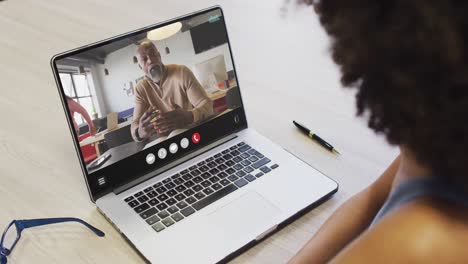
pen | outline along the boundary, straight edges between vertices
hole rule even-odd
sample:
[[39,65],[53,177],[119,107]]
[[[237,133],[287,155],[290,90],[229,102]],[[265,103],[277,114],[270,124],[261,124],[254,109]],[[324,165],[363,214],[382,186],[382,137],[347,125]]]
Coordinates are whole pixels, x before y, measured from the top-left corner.
[[309,130],[309,129],[293,120],[294,125],[300,129],[303,132],[322,146],[328,150],[335,153],[340,154],[333,146],[317,135]]

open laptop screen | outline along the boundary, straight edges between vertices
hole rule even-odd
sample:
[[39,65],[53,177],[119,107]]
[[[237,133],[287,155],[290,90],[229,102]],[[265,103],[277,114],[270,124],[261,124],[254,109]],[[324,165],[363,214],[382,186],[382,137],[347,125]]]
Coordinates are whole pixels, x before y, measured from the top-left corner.
[[70,125],[72,129],[91,191],[94,196],[184,156],[226,135],[245,127],[246,123],[225,25],[221,8],[215,8],[130,33],[56,56],[52,62]]

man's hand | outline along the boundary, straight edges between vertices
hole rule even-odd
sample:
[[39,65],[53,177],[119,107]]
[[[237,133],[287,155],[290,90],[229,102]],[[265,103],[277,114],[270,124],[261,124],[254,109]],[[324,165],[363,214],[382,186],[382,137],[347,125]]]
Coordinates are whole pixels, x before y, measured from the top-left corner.
[[141,139],[145,139],[151,136],[155,131],[151,122],[151,113],[155,110],[154,107],[150,107],[147,111],[145,111],[141,117],[140,117],[138,129],[138,135]]
[[173,103],[172,104],[174,110],[160,114],[155,123],[154,127],[158,132],[158,133],[162,135],[166,135],[175,129],[181,128],[185,127],[193,122],[193,116],[192,112],[184,110],[179,106]]

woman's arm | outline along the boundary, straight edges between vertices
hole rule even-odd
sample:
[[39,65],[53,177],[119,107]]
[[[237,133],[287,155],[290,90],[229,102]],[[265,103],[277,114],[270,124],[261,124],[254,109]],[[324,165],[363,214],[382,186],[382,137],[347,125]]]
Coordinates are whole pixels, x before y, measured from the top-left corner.
[[322,226],[309,242],[299,251],[297,255],[290,260],[289,264],[310,263],[325,263],[335,256],[335,255],[364,231],[372,221],[378,211],[385,201],[391,189],[392,183],[400,162],[400,157],[397,157],[379,178],[375,182],[365,189],[352,197],[337,209],[327,221]]

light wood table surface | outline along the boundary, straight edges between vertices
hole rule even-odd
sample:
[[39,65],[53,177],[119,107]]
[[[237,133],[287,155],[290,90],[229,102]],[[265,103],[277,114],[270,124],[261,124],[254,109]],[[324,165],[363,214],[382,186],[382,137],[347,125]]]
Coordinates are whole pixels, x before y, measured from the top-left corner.
[[[374,180],[398,153],[397,149],[387,145],[384,139],[367,128],[365,120],[355,117],[354,91],[340,88],[338,68],[331,61],[328,50],[328,40],[311,8],[291,6],[286,13],[283,0],[218,0],[178,0],[170,1],[154,0],[74,1],[52,0],[9,0],[0,2],[0,111],[1,115],[0,138],[0,231],[13,219],[71,216],[82,218],[106,232],[105,238],[99,238],[78,224],[63,224],[26,230],[10,258],[8,263],[144,263],[143,259],[131,248],[119,234],[96,210],[88,195],[49,63],[50,58],[57,53],[217,4],[223,6],[233,51],[240,88],[247,113],[249,125],[338,182],[341,188],[333,198],[235,259],[232,263],[284,263],[298,251],[336,207]],[[334,156],[298,132],[292,124],[293,119],[300,121],[337,147],[342,152],[342,156]]]

